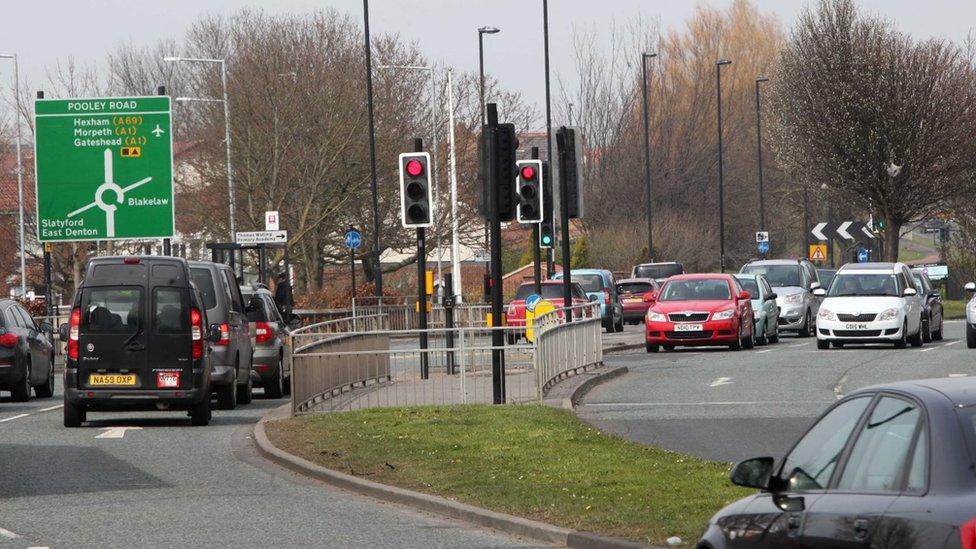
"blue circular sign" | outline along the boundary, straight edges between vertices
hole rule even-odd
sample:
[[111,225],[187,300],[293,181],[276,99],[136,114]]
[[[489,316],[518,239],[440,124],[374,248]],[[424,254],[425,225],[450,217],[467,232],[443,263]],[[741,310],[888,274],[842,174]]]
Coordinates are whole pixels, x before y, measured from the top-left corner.
[[359,248],[362,243],[362,237],[361,233],[357,230],[353,229],[349,229],[345,234],[345,243],[347,247],[354,250]]
[[860,247],[857,252],[857,259],[859,263],[864,263],[868,262],[869,256],[868,250],[863,247]]
[[542,300],[542,296],[536,294],[532,294],[526,298],[525,303],[526,310],[529,312],[534,312],[536,307]]
[[768,253],[769,249],[769,243],[768,241],[758,242],[758,252],[762,254],[764,254]]

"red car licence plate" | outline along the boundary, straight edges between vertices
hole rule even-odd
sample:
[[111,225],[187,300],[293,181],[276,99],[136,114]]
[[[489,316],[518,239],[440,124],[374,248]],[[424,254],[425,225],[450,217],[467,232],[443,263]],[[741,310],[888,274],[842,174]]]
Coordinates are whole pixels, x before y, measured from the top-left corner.
[[180,372],[157,372],[157,388],[161,389],[174,388],[179,388],[180,384]]

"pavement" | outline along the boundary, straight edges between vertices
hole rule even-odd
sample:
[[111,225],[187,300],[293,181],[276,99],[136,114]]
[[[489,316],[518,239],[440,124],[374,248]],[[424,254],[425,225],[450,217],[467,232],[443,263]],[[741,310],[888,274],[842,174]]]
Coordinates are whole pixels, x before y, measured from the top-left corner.
[[[643,350],[605,355],[606,366],[627,366],[629,373],[593,388],[583,399],[576,412],[589,423],[627,439],[711,459],[730,462],[757,456],[781,457],[829,405],[852,390],[872,384],[921,378],[972,375],[976,372],[976,351],[966,348],[964,321],[946,321],[946,340],[898,351],[890,346],[848,346],[843,349],[817,350],[815,339],[784,336],[779,343],[749,351],[734,352],[722,349],[680,349],[671,353],[648,354]],[[641,327],[628,326],[622,337],[639,337]]]
[[328,486],[273,465],[258,455],[251,438],[253,424],[284,401],[258,399],[233,411],[216,411],[210,427],[190,427],[184,412],[90,413],[91,425],[76,429],[62,428],[60,391],[55,398],[16,403],[0,396],[0,547],[266,547],[295,546],[431,548],[436,547],[513,547],[538,546],[538,542],[514,538],[496,531],[387,503]]

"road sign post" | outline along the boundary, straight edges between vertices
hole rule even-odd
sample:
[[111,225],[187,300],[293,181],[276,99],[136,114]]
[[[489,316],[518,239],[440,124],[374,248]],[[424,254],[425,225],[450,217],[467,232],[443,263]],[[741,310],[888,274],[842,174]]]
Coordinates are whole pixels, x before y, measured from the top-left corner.
[[35,160],[38,238],[41,242],[171,238],[175,232],[171,119],[171,100],[166,96],[53,100],[38,98],[35,102]]

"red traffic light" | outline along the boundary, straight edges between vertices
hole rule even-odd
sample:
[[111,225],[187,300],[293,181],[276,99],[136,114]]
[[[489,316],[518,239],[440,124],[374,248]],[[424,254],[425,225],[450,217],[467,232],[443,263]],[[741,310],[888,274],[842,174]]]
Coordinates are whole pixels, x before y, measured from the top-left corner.
[[424,170],[423,164],[419,160],[413,159],[407,162],[405,168],[408,175],[412,177],[417,177],[423,174]]
[[533,180],[536,176],[536,169],[532,166],[523,166],[520,172],[523,179],[529,180]]

